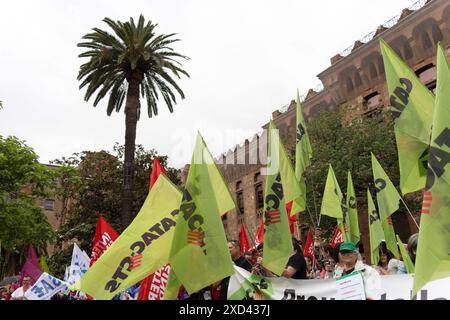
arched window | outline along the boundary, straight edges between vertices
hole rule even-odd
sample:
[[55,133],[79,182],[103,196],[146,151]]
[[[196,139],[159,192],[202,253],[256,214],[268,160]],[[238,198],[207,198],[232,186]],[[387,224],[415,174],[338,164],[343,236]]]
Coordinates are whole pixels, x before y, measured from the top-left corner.
[[376,68],[374,64],[372,63],[370,63],[369,66],[370,76],[371,80],[375,80],[378,76]]
[[433,47],[433,45],[429,36],[427,32],[425,31],[421,33],[422,45],[423,49],[427,50]]
[[263,190],[262,177],[260,173],[259,172],[255,174],[254,178],[254,182],[255,202],[256,212],[258,217],[262,216],[262,211],[264,207],[264,201]]
[[243,215],[245,210],[244,205],[243,190],[242,181],[238,181],[236,184],[236,198],[237,202],[238,216]]
[[355,72],[355,76],[354,74],[355,80],[355,87],[357,88],[361,86],[362,85],[362,81],[360,76],[359,73]]
[[351,78],[352,77],[348,77],[346,81],[346,88],[348,93],[349,91],[349,93],[353,91],[354,89],[353,82]]

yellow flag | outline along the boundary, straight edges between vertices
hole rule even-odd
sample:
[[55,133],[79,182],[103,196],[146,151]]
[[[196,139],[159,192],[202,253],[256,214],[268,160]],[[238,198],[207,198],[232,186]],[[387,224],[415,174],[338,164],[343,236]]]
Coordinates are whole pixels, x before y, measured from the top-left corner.
[[110,299],[120,292],[143,279],[164,265],[168,263],[169,254],[182,196],[181,192],[170,181],[165,175],[160,175],[151,190],[137,216],[124,232],[116,239],[108,250],[97,260],[71,289],[85,292],[99,300],[106,300]]

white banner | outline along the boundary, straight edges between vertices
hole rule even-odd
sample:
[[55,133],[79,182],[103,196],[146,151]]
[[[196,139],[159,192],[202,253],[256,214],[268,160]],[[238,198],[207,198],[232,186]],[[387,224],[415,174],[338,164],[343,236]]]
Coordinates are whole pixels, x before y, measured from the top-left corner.
[[25,298],[28,300],[48,300],[54,295],[60,291],[66,289],[67,287],[66,283],[44,272],[35,283],[25,294]]
[[[282,278],[264,278],[252,275],[242,268],[235,267],[235,273],[230,279],[228,291],[228,299],[247,300],[337,300],[337,288],[335,279],[319,280],[297,280]],[[381,291],[378,300],[411,300],[411,292],[413,285],[413,275],[409,274],[403,275],[393,275],[381,276]],[[425,287],[421,289],[417,295],[416,300],[450,300],[450,278],[446,278],[428,283]]]

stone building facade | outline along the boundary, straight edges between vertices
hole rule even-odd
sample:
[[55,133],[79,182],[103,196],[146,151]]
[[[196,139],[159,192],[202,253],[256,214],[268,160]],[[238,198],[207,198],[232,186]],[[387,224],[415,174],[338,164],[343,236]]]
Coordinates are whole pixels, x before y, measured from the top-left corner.
[[[355,42],[353,46],[330,59],[331,66],[317,75],[323,84],[317,89],[310,89],[302,99],[302,106],[305,118],[309,119],[323,111],[332,111],[346,107],[348,117],[352,118],[368,116],[380,109],[389,106],[388,94],[383,63],[379,47],[379,38],[386,40],[417,74],[430,90],[434,90],[436,83],[436,43],[441,41],[446,49],[447,56],[450,56],[450,2],[446,0],[420,0],[364,38]],[[264,134],[258,134],[218,158],[225,179],[237,203],[237,209],[226,214],[223,220],[228,239],[239,239],[239,232],[244,221],[250,238],[254,238],[262,217],[262,193],[264,189],[264,177],[260,174],[265,162],[266,138]],[[296,126],[295,101],[291,101],[289,105],[281,110],[274,111],[272,115],[274,122],[279,129],[282,140],[294,144]],[[398,217],[394,215],[394,227],[406,229],[401,233],[409,235],[417,230],[411,219],[404,216]],[[364,245],[368,247],[368,226],[367,215],[361,205],[359,209],[360,225]],[[267,123],[262,128],[268,128]]]

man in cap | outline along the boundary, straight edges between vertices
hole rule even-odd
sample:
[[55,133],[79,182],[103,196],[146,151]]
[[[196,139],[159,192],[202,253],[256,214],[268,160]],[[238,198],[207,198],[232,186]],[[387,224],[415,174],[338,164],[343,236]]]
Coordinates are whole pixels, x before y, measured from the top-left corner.
[[355,272],[361,272],[364,284],[365,293],[368,300],[374,300],[379,299],[381,288],[381,282],[379,273],[373,268],[365,264],[360,260],[358,260],[358,252],[355,245],[350,242],[345,242],[340,245],[339,254],[339,263],[343,266],[335,270],[334,278],[338,278]]

